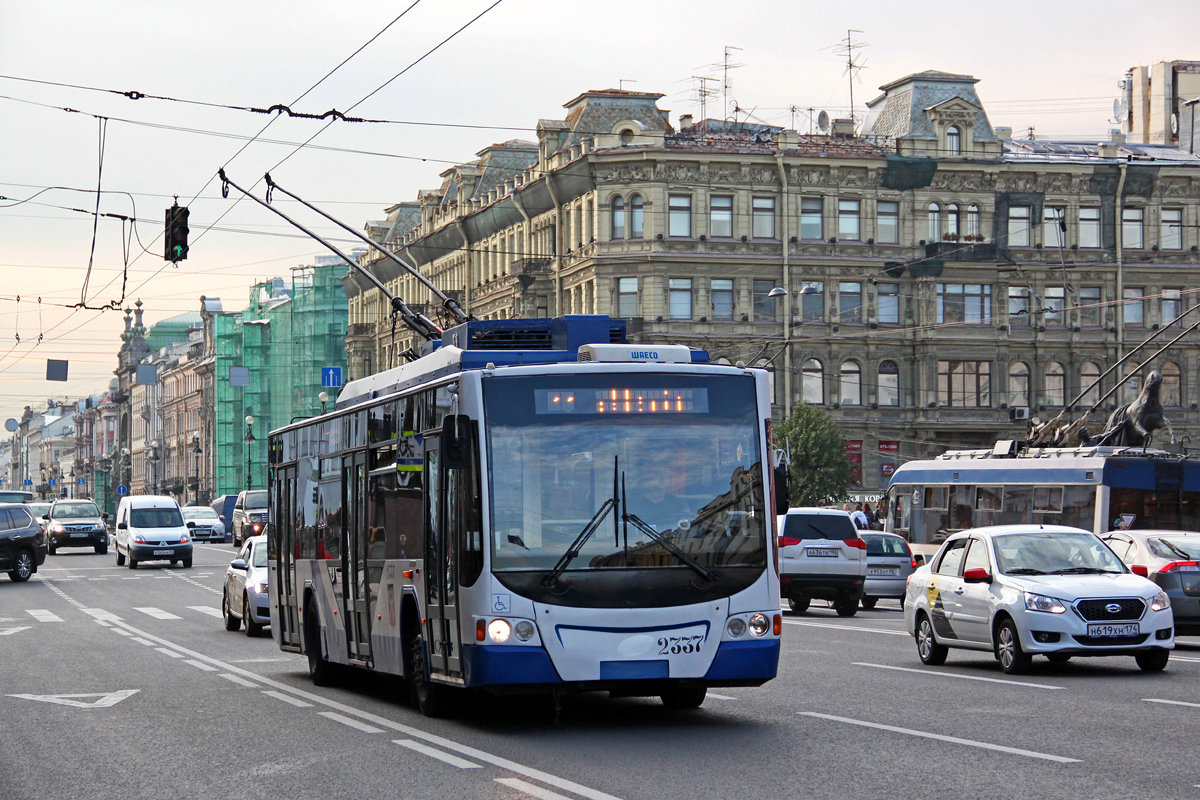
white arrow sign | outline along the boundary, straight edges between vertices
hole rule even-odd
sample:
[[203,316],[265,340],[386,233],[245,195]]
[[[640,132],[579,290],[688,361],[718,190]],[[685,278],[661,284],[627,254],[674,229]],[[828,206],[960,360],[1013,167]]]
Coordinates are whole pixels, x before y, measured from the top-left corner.
[[17,627],[4,629],[0,629],[0,636],[10,635],[26,630],[30,629],[31,626],[26,626],[24,627]]
[[[116,692],[106,693],[76,694],[46,695],[16,694],[8,696],[16,698],[53,703],[78,708],[109,708],[135,694],[141,690],[121,690]],[[93,697],[91,701],[86,700]]]

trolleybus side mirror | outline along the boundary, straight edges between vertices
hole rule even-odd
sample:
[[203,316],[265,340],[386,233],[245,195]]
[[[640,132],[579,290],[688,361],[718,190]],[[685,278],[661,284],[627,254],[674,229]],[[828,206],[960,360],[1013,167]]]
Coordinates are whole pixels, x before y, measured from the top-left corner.
[[441,450],[443,463],[446,468],[464,468],[470,465],[471,447],[471,436],[472,426],[470,418],[465,415],[447,415],[443,420],[441,443]]
[[787,464],[781,463],[774,468],[775,511],[776,515],[782,514],[786,514],[789,509],[789,476]]
[[1139,575],[1144,577],[1148,577],[1149,571],[1145,565],[1136,564],[1131,566],[1130,567],[1130,571],[1134,574]]

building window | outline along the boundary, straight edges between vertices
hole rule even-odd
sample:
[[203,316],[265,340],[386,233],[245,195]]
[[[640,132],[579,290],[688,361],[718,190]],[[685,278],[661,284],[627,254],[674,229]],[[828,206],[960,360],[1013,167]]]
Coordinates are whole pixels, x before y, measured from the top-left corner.
[[768,279],[754,279],[753,284],[753,303],[754,321],[759,322],[763,321],[770,322],[776,321],[776,299],[768,295],[775,287],[775,281]]
[[729,196],[713,196],[710,200],[710,230],[709,235],[714,238],[729,238],[733,236],[733,198]]
[[1174,249],[1182,249],[1183,244],[1182,237],[1182,209],[1162,209],[1161,213],[1160,234],[1160,248],[1165,250]]
[[634,277],[618,278],[617,316],[621,318],[634,318],[638,316],[638,278]]
[[1131,327],[1142,327],[1144,323],[1144,288],[1125,288],[1123,308],[1124,324]]
[[1162,289],[1161,311],[1162,313],[1162,324],[1164,327],[1171,326],[1178,327],[1181,323],[1177,321],[1173,322],[1178,317],[1182,314],[1182,289]]
[[877,222],[876,241],[883,244],[897,244],[899,240],[899,203],[895,201],[878,201],[877,206]]
[[899,406],[899,372],[897,364],[891,361],[885,361],[880,364],[878,371],[878,405],[883,406],[888,406],[892,407]]
[[977,241],[982,241],[981,217],[979,207],[973,204],[968,207],[967,216],[967,234]]
[[839,308],[838,319],[841,324],[862,324],[862,284],[858,282],[839,282]]
[[1008,231],[1008,243],[1010,247],[1029,246],[1031,239],[1030,233],[1031,223],[1031,206],[1013,206],[1009,208]]
[[967,408],[990,407],[991,403],[990,390],[990,361],[938,361],[938,403],[946,407],[958,407]]
[[928,207],[928,242],[933,243],[940,242],[942,237],[941,211],[940,206],[936,203],[930,203]]
[[[803,321],[822,321],[825,315],[824,294],[824,282],[810,281],[803,281],[801,294],[802,316]],[[805,293],[805,289],[810,290]]]
[[946,145],[947,155],[953,156],[957,156],[961,155],[961,136],[960,129],[956,126],[950,126],[946,131]]
[[844,362],[841,366],[840,383],[840,401],[842,405],[857,406],[861,405],[861,370],[858,363],[852,360]]
[[633,195],[630,201],[630,238],[643,238],[644,234],[644,201],[642,197],[638,195]]
[[861,200],[839,200],[838,239],[842,241],[860,241],[860,218]]
[[1100,287],[1080,287],[1079,302],[1080,326],[1085,327],[1100,327],[1102,318],[1101,309],[1102,296]]
[[1008,406],[1013,407],[1029,407],[1029,371],[1027,365],[1021,362],[1017,362],[1010,365],[1008,375]]
[[1062,407],[1065,403],[1065,373],[1061,364],[1057,362],[1052,362],[1047,365],[1045,376],[1045,404],[1054,407]]
[[960,233],[959,226],[959,206],[956,204],[951,204],[947,206],[946,222],[946,232],[944,236],[948,241],[957,241]]
[[753,238],[775,239],[775,198],[759,198],[752,198],[752,206]]
[[1065,208],[1059,207],[1046,207],[1044,211],[1043,230],[1043,241],[1046,247],[1061,248],[1066,246],[1066,237]]
[[823,364],[817,359],[809,359],[802,366],[802,399],[804,403],[816,405],[824,405]]
[[1046,287],[1044,299],[1046,311],[1044,318],[1044,325],[1061,328],[1064,324],[1064,315],[1063,311],[1065,300],[1065,294],[1064,287]]
[[691,205],[692,199],[690,195],[670,195],[668,203],[668,235],[674,237],[691,237]]
[[1008,292],[1008,313],[1010,326],[1030,326],[1031,295],[1029,288],[1017,287],[1009,287]]
[[1079,246],[1083,248],[1101,248],[1101,236],[1100,209],[1093,207],[1084,207],[1079,210]]
[[1126,249],[1140,249],[1144,247],[1143,229],[1144,209],[1138,208],[1124,208],[1122,222],[1122,246]]
[[823,240],[823,200],[819,198],[801,198],[801,238],[808,240]]
[[621,197],[615,197],[611,203],[611,213],[612,217],[611,236],[612,240],[623,239],[626,237],[626,211],[625,200]]
[[899,284],[889,283],[880,283],[878,287],[878,318],[879,324],[899,324],[900,299],[899,294]]
[[1143,376],[1141,373],[1141,364],[1135,362],[1131,362],[1124,367],[1124,376],[1126,379],[1123,384],[1122,392],[1124,396],[1123,403],[1129,403],[1135,400],[1140,392]]
[[713,279],[711,283],[711,296],[712,316],[713,320],[732,320],[734,315],[733,279]]
[[1161,374],[1162,378],[1160,395],[1162,404],[1167,407],[1181,407],[1181,373],[1179,365],[1168,361],[1163,367]]
[[988,324],[991,319],[991,285],[977,284],[946,284],[938,283],[937,288],[937,322],[943,323]]
[[1085,410],[1098,402],[1100,395],[1100,386],[1097,382],[1101,374],[1100,366],[1094,362],[1087,361],[1082,364],[1080,372],[1081,384],[1080,389],[1083,393],[1081,403]]
[[671,319],[692,319],[692,279],[669,278],[669,314]]

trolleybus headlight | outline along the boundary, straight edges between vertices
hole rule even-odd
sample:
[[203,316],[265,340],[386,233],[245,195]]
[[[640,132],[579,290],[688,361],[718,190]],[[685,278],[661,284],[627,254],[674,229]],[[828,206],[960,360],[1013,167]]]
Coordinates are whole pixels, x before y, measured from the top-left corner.
[[535,632],[535,628],[532,622],[526,620],[522,620],[517,622],[514,628],[515,635],[518,640],[522,642],[526,642],[533,638]]
[[729,619],[727,625],[727,630],[730,635],[735,638],[741,637],[745,634],[747,627],[745,622],[741,618],[736,617]]
[[766,634],[770,628],[770,621],[766,615],[760,613],[756,613],[749,619],[749,627],[752,634],[756,636],[761,636]]
[[495,619],[488,625],[488,632],[491,639],[496,642],[501,643],[508,640],[512,632],[512,628],[508,621],[503,619]]

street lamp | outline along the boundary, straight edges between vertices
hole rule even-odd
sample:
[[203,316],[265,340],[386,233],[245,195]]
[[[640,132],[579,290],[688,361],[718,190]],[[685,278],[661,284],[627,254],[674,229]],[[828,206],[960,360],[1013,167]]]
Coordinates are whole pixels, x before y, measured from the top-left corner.
[[247,432],[244,440],[246,443],[246,487],[248,491],[252,488],[251,463],[251,451],[252,445],[256,440],[252,430],[254,419],[252,415],[245,416],[245,423],[247,428]]
[[150,490],[154,494],[158,494],[158,463],[161,459],[159,452],[161,444],[157,439],[150,444],[150,453],[146,460],[150,462],[151,472]]
[[193,436],[193,445],[192,452],[195,454],[196,484],[194,501],[198,504],[200,503],[200,487],[201,483],[200,470],[200,459],[202,452],[199,442],[199,436]]
[[321,404],[321,413],[323,416],[326,412],[326,405],[329,399],[329,395],[326,391],[319,392],[318,398]]

